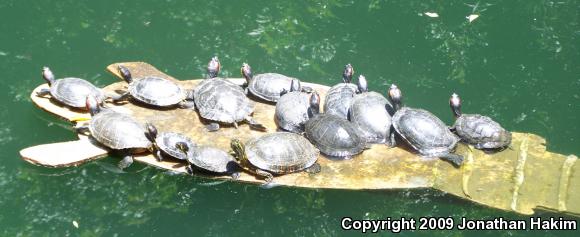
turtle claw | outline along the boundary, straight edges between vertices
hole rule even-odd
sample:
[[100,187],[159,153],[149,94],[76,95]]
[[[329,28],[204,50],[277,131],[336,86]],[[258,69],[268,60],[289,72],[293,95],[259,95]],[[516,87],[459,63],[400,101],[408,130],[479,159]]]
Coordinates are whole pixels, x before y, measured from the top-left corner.
[[133,157],[131,155],[127,155],[118,163],[118,167],[122,170],[123,170],[129,167],[133,162]]
[[40,97],[44,97],[50,94],[50,90],[45,88],[43,89],[42,89],[36,93],[36,96]]
[[192,169],[191,165],[189,165],[185,167],[186,171],[189,175],[193,175],[193,167]]
[[305,169],[305,173],[306,172],[310,174],[315,174],[320,172],[321,171],[321,167],[319,163],[314,163],[313,165]]
[[234,172],[232,173],[231,174],[231,178],[234,180],[239,180],[240,176],[241,178],[241,173],[239,172]]
[[205,126],[206,128],[209,132],[213,132],[218,131],[220,127],[218,123],[212,123],[210,124],[209,124]]

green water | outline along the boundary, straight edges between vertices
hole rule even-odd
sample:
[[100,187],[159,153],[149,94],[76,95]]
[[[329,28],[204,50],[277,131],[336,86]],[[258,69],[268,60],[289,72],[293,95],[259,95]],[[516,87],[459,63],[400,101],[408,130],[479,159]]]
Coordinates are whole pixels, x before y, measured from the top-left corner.
[[[180,79],[203,77],[205,64],[212,55],[219,55],[225,76],[238,76],[241,62],[249,62],[256,72],[277,72],[297,77],[307,81],[330,85],[337,83],[344,64],[350,63],[369,80],[370,89],[385,93],[388,84],[396,83],[403,89],[406,104],[428,109],[448,123],[453,120],[446,100],[453,91],[463,96],[465,113],[481,113],[491,116],[510,130],[536,133],[546,138],[548,149],[559,153],[579,155],[580,111],[580,2],[573,0],[550,1],[536,0],[514,1],[335,1],[331,0],[287,1],[63,1],[2,0],[0,4],[0,120],[0,236],[229,236],[253,234],[267,236],[329,236],[359,234],[355,231],[343,232],[340,228],[340,218],[346,216],[361,219],[433,216],[451,216],[455,218],[486,219],[502,216],[509,219],[520,219],[528,217],[487,208],[436,191],[412,190],[361,192],[283,188],[263,189],[257,186],[234,183],[214,183],[207,179],[178,176],[137,164],[121,175],[110,168],[118,159],[105,159],[75,168],[49,169],[31,165],[19,159],[18,150],[29,146],[76,139],[70,125],[36,108],[28,97],[31,90],[41,83],[40,70],[43,65],[50,66],[57,76],[79,76],[103,86],[118,80],[103,70],[109,63],[124,61],[145,61]],[[442,231],[413,231],[403,235],[437,236],[490,235],[505,236],[577,236],[579,232],[519,231],[450,232]],[[479,18],[470,24],[465,17],[471,14],[480,14]],[[439,18],[426,17],[423,12],[438,12]],[[558,216],[550,213],[538,213],[540,217]]]

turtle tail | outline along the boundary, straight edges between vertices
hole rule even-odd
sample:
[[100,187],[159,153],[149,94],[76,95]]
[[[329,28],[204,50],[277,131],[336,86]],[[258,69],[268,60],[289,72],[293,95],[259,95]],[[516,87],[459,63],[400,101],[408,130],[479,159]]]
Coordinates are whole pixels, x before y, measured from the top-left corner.
[[443,156],[440,156],[441,159],[449,162],[454,166],[457,168],[460,167],[463,162],[464,158],[462,155],[455,154],[451,153],[447,154]]

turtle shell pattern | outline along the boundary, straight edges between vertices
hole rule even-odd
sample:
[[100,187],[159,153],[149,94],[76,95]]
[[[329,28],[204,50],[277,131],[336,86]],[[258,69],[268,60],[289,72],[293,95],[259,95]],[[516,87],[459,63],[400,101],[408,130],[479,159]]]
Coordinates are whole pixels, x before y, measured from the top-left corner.
[[352,98],[358,92],[358,88],[355,84],[349,83],[341,83],[332,87],[328,90],[325,98],[324,109],[324,113],[329,114],[333,114],[343,118],[347,119],[348,111],[350,107]]
[[143,77],[145,78],[138,79],[129,84],[128,90],[132,97],[141,102],[152,105],[157,106],[170,106],[175,105],[179,103],[185,99],[186,95],[185,91],[181,87],[175,83],[169,80],[163,78],[157,77]]
[[355,155],[363,151],[366,145],[364,138],[360,134],[357,128],[351,122],[336,115],[330,114],[320,114],[311,119],[306,123],[305,128],[306,135],[311,142],[323,153],[330,156],[335,156],[339,157]]
[[175,147],[178,142],[183,142],[187,144],[190,149],[194,149],[196,145],[190,138],[180,133],[166,132],[157,135],[155,142],[158,148],[167,154],[173,157],[182,160],[186,160],[188,156],[180,150]]
[[86,108],[86,98],[90,95],[94,95],[98,97],[97,100],[102,102],[105,98],[104,94],[101,89],[98,88],[89,82],[83,79],[70,77],[68,78],[58,79],[51,85],[50,89],[50,93],[53,98],[63,103],[68,106],[76,108]]
[[455,130],[459,137],[466,143],[474,145],[475,148],[480,149],[493,149],[508,146],[511,142],[511,133],[503,128],[502,128],[500,124],[492,120],[491,118],[477,114],[465,114],[457,118],[455,124],[454,123]]
[[265,73],[263,74],[259,74],[253,77],[250,81],[247,87],[251,94],[252,94],[259,98],[272,102],[277,102],[280,98],[283,90],[290,91],[291,83],[293,78],[281,74],[273,73]]
[[276,105],[275,112],[275,121],[279,127],[290,132],[299,133],[303,132],[305,122],[309,119],[308,114],[308,110],[310,106],[309,99],[309,94],[304,92],[292,91],[285,94],[279,99]]
[[363,92],[365,93],[358,94],[353,97],[349,113],[349,120],[358,127],[362,135],[368,143],[386,143],[390,136],[391,120],[391,115],[389,111],[393,112],[392,106],[384,96],[376,92]]
[[208,171],[218,173],[226,173],[230,171],[232,166],[236,166],[237,164],[232,156],[227,152],[221,149],[209,146],[198,146],[191,150],[191,155],[188,159],[188,161],[197,167],[201,168]]
[[239,122],[243,120],[253,112],[254,102],[250,101],[246,96],[243,89],[240,86],[221,78],[212,78],[210,79],[206,79],[199,83],[194,92],[194,99],[197,110],[198,109],[200,116],[206,119],[227,123]]
[[95,115],[91,120],[89,127],[90,135],[100,143],[110,148],[115,149],[142,148],[148,148],[151,146],[151,142],[146,138],[144,129],[142,125],[136,121],[130,116],[120,113],[112,111],[104,111]]

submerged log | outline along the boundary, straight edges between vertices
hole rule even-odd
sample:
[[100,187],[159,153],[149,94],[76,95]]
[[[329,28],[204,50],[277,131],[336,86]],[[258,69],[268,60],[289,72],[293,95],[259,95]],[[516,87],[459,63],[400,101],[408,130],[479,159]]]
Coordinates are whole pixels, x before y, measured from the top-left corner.
[[[339,160],[320,155],[321,172],[317,174],[295,173],[275,177],[273,182],[280,185],[307,188],[362,190],[415,188],[434,188],[491,207],[526,214],[533,214],[535,209],[543,209],[580,216],[580,177],[576,163],[577,157],[573,155],[567,156],[546,151],[545,140],[541,137],[533,134],[513,132],[512,148],[497,153],[487,154],[479,150],[472,149],[462,144],[458,145],[456,152],[466,157],[466,161],[460,169],[438,159],[427,159],[403,148],[389,148],[384,145],[374,145],[363,153],[348,160]],[[172,131],[184,133],[200,144],[212,145],[225,150],[229,150],[230,139],[235,138],[245,141],[265,133],[251,130],[244,123],[237,129],[231,126],[225,125],[217,132],[207,132],[202,121],[196,112],[190,109],[173,108],[169,109],[155,109],[132,101],[121,105],[108,104],[107,106],[120,112],[131,114],[140,122],[151,122],[157,126],[160,131]],[[24,149],[20,153],[23,159],[31,163],[51,167],[75,166],[89,161],[107,156],[107,149],[102,148],[83,135],[79,135],[80,139],[76,141],[41,145]],[[177,80],[161,72],[149,64],[141,62],[130,62],[110,65],[107,69],[120,78],[116,69],[118,65],[123,65],[130,69],[134,78],[149,75],[155,75],[175,81],[186,89],[192,89],[200,80]],[[50,99],[36,96],[37,91],[48,86],[45,84],[38,87],[31,94],[32,102],[42,109],[70,121],[76,118],[91,118],[86,112],[70,109]],[[274,122],[274,105],[257,100],[253,118],[268,128],[268,132],[276,131],[277,127]],[[185,174],[185,165],[169,158],[160,163],[150,154],[139,154],[135,156],[136,161],[163,169]],[[238,181],[262,185],[264,181],[244,172]],[[103,88],[108,93],[114,93],[125,88],[127,83],[117,82]],[[316,84],[302,83],[317,90],[323,100],[329,87]],[[205,176],[212,179],[231,179],[231,176],[210,176],[201,173],[196,175]],[[244,79],[229,79],[241,85]]]

